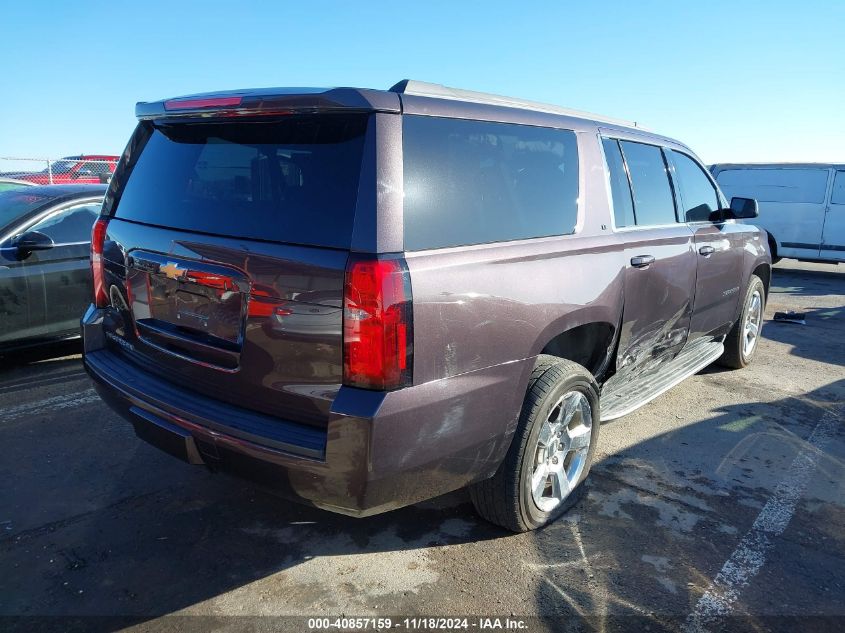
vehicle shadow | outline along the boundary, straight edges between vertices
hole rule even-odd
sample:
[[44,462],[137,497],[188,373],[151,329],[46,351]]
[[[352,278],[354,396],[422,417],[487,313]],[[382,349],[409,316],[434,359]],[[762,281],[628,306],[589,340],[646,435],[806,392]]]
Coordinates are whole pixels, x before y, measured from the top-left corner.
[[[845,366],[845,344],[839,336],[833,336],[833,331],[845,331],[845,307],[840,308],[825,308],[805,309],[801,311],[805,319],[805,325],[775,320],[770,316],[765,320],[761,338],[790,346],[789,355],[833,365]],[[700,371],[702,375],[715,374],[734,371],[714,363]]]
[[[80,354],[82,350],[81,340],[77,339],[66,341],[56,342],[23,350],[4,353],[0,352],[0,374],[24,368],[46,360],[59,359]],[[75,362],[80,364],[80,359],[76,357]]]
[[[794,356],[841,366],[845,363],[845,343],[834,333],[845,330],[845,268],[832,266],[828,269],[820,270],[807,264],[785,259],[773,269],[772,291],[769,297],[768,318],[763,329],[763,338],[791,346],[789,353]],[[773,320],[773,312],[790,310],[804,314],[806,325]]]
[[762,332],[763,338],[792,346],[789,354],[834,365],[845,365],[845,346],[840,337],[831,335],[836,331],[845,331],[845,306],[836,308],[817,308],[800,310],[805,316],[806,325],[769,320],[765,322]]
[[[537,533],[513,536],[477,518],[464,491],[375,517],[353,519],[290,503],[251,485],[178,462],[136,439],[129,425],[95,401],[47,418],[0,424],[0,482],[0,616],[23,616],[0,627],[9,630],[68,629],[68,620],[47,620],[43,617],[80,618],[80,629],[109,631],[169,614],[271,614],[379,613],[508,612],[516,606],[506,603],[512,581],[536,586],[536,607],[527,610],[551,617],[586,618],[605,629],[603,617],[621,618],[619,629],[652,612],[667,629],[678,628],[672,614],[685,613],[738,542],[824,413],[845,403],[845,379],[799,397],[721,407],[598,461],[584,497],[563,519]],[[845,549],[841,526],[843,463],[824,453],[818,457],[818,468],[825,476],[808,491],[809,503],[819,502],[807,531],[823,531],[835,556],[824,562],[816,540],[795,555],[825,569],[838,564]],[[787,343],[816,359],[835,358],[835,351],[819,351],[817,329],[768,323],[763,336]],[[801,597],[811,611],[822,597],[810,595],[814,586],[783,582],[772,588],[771,604],[792,604]],[[447,593],[465,585],[472,590],[455,603],[432,602],[432,590],[445,584]],[[81,369],[78,358],[51,361],[63,372]],[[13,370],[0,378],[21,390],[25,382]],[[16,365],[28,380],[45,365]],[[778,571],[787,580],[794,572],[784,564]],[[197,618],[199,628],[213,628]]]
[[[1,520],[16,517],[0,527],[0,616],[20,616],[3,624],[22,631],[55,626],[65,630],[68,621],[48,618],[76,616],[85,630],[114,630],[166,614],[216,611],[202,604],[234,592],[248,614],[290,615],[324,613],[325,609],[359,613],[381,603],[388,613],[395,599],[412,596],[438,577],[427,556],[431,551],[456,544],[502,538],[505,532],[476,518],[465,491],[375,517],[355,519],[292,503],[242,481],[179,462],[136,439],[128,424],[95,402],[62,423],[63,431],[54,433],[42,424],[40,442],[18,437],[14,428],[0,427],[0,443],[15,457],[0,467],[4,485],[0,492]],[[36,511],[24,509],[38,498]],[[67,437],[73,437],[72,450],[67,450]]]
[[[516,579],[526,587],[536,587],[536,606],[526,611],[553,618],[584,619],[601,629],[635,626],[645,614],[656,614],[651,630],[673,630],[750,524],[823,414],[833,411],[842,423],[845,379],[802,397],[721,407],[706,419],[678,422],[674,429],[598,460],[588,484],[585,498],[557,522],[533,534],[512,535],[477,518],[464,491],[372,518],[353,519],[290,503],[250,485],[179,462],[136,440],[128,425],[96,403],[53,435],[45,428],[39,442],[15,438],[15,429],[0,428],[0,440],[14,458],[4,470],[0,504],[11,515],[35,498],[45,519],[8,530],[0,539],[0,616],[20,616],[4,622],[6,630],[66,629],[71,616],[86,630],[110,631],[166,615],[309,615],[331,613],[488,613],[517,608],[505,601]],[[834,554],[845,550],[841,529],[843,463],[821,452],[817,458],[821,478],[808,489],[805,503],[817,502],[817,512],[804,520],[829,540],[826,554],[808,539],[808,551],[794,554],[825,572],[840,563]],[[818,608],[813,586],[782,582],[770,599],[803,600],[807,609]],[[179,619],[182,630],[205,630],[215,623],[199,617]],[[466,581],[472,584],[460,603],[448,603],[442,598]],[[74,437],[73,450],[67,450],[67,437]],[[794,570],[778,569],[786,580]]]
[[820,270],[818,266],[810,268],[808,264],[794,260],[783,260],[773,267],[771,289],[775,293],[797,296],[812,296],[816,297],[830,293],[842,295],[845,290],[845,266],[830,265]]
[[[706,589],[777,490],[791,490],[793,463],[800,453],[810,456],[814,470],[797,502],[799,510],[790,518],[783,503],[776,503],[777,521],[788,520],[786,537],[777,541],[777,553],[766,558],[772,541],[743,551],[738,565],[766,562],[758,582],[739,585],[741,601],[736,610],[741,616],[708,623],[708,630],[794,630],[806,627],[835,631],[841,620],[795,621],[795,617],[844,612],[845,600],[798,578],[836,576],[845,556],[845,538],[840,527],[845,517],[843,426],[845,422],[845,380],[838,380],[810,393],[771,402],[747,403],[718,407],[710,418],[677,423],[677,428],[602,459],[592,469],[586,498],[561,520],[534,534],[534,553],[528,563],[539,576],[535,610],[541,614],[569,621],[583,617],[588,629],[605,631],[624,630],[678,631]],[[822,431],[839,440],[837,451],[826,450],[820,439]],[[780,533],[771,531],[766,539],[776,539]],[[648,415],[651,405],[635,415]],[[742,569],[732,568],[731,573],[742,575]]]

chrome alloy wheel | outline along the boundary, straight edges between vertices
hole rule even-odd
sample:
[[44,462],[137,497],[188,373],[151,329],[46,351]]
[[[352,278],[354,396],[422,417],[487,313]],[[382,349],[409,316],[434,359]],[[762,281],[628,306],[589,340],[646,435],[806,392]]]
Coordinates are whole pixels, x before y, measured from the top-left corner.
[[580,391],[571,391],[564,394],[551,410],[539,433],[530,485],[533,499],[537,507],[544,512],[551,512],[568,496],[579,480],[586,464],[592,433],[592,410],[588,398]]
[[750,357],[753,352],[756,345],[762,320],[762,310],[763,302],[760,290],[755,290],[750,297],[743,330],[742,352],[746,359]]

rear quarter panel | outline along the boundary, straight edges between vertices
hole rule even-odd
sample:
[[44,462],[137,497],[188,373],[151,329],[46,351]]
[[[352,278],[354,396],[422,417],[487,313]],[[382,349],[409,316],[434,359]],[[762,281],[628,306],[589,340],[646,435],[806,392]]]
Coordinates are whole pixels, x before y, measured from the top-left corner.
[[[603,322],[617,327],[621,313],[624,261],[619,239],[609,236],[556,238],[414,254],[407,257],[414,296],[415,383],[437,380],[491,366],[535,357],[556,336],[564,331],[586,323]],[[514,385],[514,389],[524,389],[524,385]]]
[[584,323],[603,322],[617,329],[621,313],[624,272],[623,250],[615,235],[590,236],[574,236],[411,254],[407,258],[414,298],[414,387],[389,394],[380,410],[381,425],[374,428],[372,458],[373,472],[415,473],[412,480],[397,478],[416,491],[422,481],[426,491],[446,492],[493,475],[511,444],[536,355],[558,334]]

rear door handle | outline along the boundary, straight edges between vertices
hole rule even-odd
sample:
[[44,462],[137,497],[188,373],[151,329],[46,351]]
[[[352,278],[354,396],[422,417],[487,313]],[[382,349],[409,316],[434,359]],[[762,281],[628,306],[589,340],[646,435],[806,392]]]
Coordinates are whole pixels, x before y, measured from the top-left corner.
[[716,249],[712,246],[707,245],[699,248],[699,253],[703,256],[707,257],[714,253]]
[[646,268],[655,261],[655,257],[650,255],[640,255],[631,258],[631,265],[636,268]]

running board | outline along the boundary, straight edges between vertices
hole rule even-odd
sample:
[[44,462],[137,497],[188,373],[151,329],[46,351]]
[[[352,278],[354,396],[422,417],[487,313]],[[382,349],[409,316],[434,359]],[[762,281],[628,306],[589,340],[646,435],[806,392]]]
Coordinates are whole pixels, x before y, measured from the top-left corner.
[[657,363],[651,367],[645,367],[635,375],[622,377],[613,376],[604,384],[601,394],[601,418],[603,422],[621,417],[639,408],[712,363],[722,355],[724,348],[722,342],[708,339],[693,343],[672,360]]

